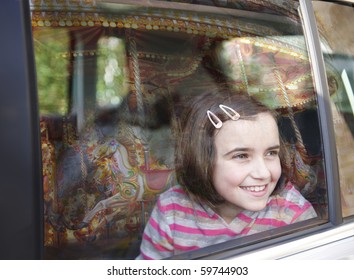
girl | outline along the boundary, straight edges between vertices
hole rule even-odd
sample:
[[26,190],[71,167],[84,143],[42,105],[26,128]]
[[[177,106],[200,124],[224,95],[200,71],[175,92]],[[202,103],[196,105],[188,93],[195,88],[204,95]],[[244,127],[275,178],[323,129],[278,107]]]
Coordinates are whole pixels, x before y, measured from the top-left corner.
[[179,184],[161,194],[145,229],[138,259],[159,259],[169,257],[186,251],[193,250],[232,239],[316,217],[316,213],[311,205],[297,190],[287,177],[287,163],[275,116],[269,109],[247,96],[219,93],[203,95],[191,102],[182,118],[175,153],[177,179]]

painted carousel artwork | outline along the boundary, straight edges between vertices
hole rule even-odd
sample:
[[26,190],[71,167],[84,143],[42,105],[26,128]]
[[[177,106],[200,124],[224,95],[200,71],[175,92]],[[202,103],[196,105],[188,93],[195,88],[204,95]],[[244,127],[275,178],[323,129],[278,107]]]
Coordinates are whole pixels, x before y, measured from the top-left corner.
[[[192,96],[220,86],[226,85],[254,96],[289,119],[294,135],[289,156],[294,177],[304,194],[313,194],[319,181],[318,176],[321,172],[321,155],[309,153],[296,122],[297,114],[316,105],[316,96],[303,36],[294,28],[295,36],[282,36],[283,32],[271,26],[235,17],[230,18],[214,15],[199,14],[195,11],[186,11],[140,8],[134,15],[130,12],[109,13],[98,5],[98,1],[41,1],[31,0],[33,30],[49,28],[68,29],[72,34],[80,30],[87,40],[109,33],[124,39],[127,51],[127,76],[129,91],[113,114],[110,122],[103,123],[96,111],[89,112],[84,127],[78,128],[75,116],[67,115],[54,120],[49,116],[42,116],[41,121],[43,172],[45,235],[46,257],[58,259],[113,258],[130,259],[137,255],[143,230],[158,194],[176,183],[173,161],[174,155],[174,129],[178,124],[179,115],[184,103]],[[267,1],[210,1],[223,3],[224,7],[254,11],[263,6],[262,12],[285,17],[290,29],[300,21],[296,11],[296,1],[283,1],[273,6]],[[78,52],[69,48],[68,52],[83,57],[87,54],[91,59],[100,54],[94,50]],[[336,75],[328,76],[333,86],[332,91],[336,91]],[[197,3],[200,1],[166,1],[170,2]]]

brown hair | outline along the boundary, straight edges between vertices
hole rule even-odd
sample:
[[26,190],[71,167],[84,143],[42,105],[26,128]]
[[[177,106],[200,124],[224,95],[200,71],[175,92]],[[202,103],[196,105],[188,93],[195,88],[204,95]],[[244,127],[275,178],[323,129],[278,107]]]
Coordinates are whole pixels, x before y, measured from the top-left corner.
[[[237,94],[222,90],[224,91],[213,92],[200,95],[189,101],[181,117],[176,145],[175,156],[176,173],[179,184],[193,197],[199,201],[205,202],[211,205],[216,205],[225,201],[216,191],[213,184],[213,176],[215,151],[214,140],[216,129],[207,116],[207,110],[211,111],[223,122],[231,119],[219,108],[219,104],[223,104],[235,110],[241,115],[241,119],[253,119],[257,114],[267,112],[273,115],[276,121],[276,113],[246,94]],[[287,155],[285,157],[283,141],[280,139],[281,146],[280,155],[280,159],[283,173],[288,171]],[[278,185],[282,185],[285,175],[280,178],[275,191],[279,189]]]

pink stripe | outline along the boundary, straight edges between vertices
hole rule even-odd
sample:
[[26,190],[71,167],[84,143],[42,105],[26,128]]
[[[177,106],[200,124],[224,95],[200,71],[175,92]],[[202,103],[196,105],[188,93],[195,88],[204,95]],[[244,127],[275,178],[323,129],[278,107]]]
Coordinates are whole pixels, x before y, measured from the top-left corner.
[[307,203],[305,203],[302,207],[298,206],[300,205],[292,204],[286,207],[296,212],[302,211],[304,208],[305,206],[306,208]]
[[252,221],[253,219],[241,212],[241,213],[238,214],[237,217],[238,218],[243,221],[247,223],[253,222]]
[[221,229],[217,229],[213,230],[214,229],[207,230],[209,229],[203,229],[188,227],[180,225],[174,223],[170,225],[170,229],[173,230],[180,232],[191,234],[198,234],[208,236],[222,235],[222,234],[230,236],[234,236],[237,234],[236,233],[226,228]]
[[185,246],[177,244],[174,244],[174,247],[175,249],[185,251],[196,250],[200,248],[199,246]]
[[171,211],[175,210],[180,211],[187,214],[191,214],[191,215],[195,214],[201,217],[205,218],[209,218],[215,220],[219,219],[218,218],[215,214],[211,217],[205,212],[198,210],[192,209],[194,208],[185,207],[179,204],[175,203],[172,203],[165,206],[161,206],[161,210],[166,211]]
[[173,244],[173,240],[165,231],[160,228],[158,224],[154,219],[153,217],[150,217],[150,221],[149,222],[152,227],[158,232],[158,234],[167,239],[170,244]]
[[155,259],[148,256],[142,252],[140,252],[142,256],[145,260],[153,260]]
[[288,208],[296,212],[299,211],[301,211],[303,209],[303,205],[302,207],[297,204],[294,203],[283,198],[281,199],[277,198],[279,199],[273,200],[267,205],[270,206],[279,206]]
[[148,235],[144,233],[143,235],[143,239],[150,243],[154,248],[161,252],[172,252],[172,250],[170,250],[164,247],[159,244],[154,243],[152,239]]
[[240,233],[240,235],[247,235],[251,229],[253,227],[247,227],[243,229]]
[[281,197],[277,197],[276,199],[272,199],[267,205],[268,206],[285,206],[288,201],[285,199]]
[[181,188],[174,188],[170,190],[174,191],[173,192],[182,194],[186,194],[184,190]]
[[292,222],[294,222],[297,218],[303,214],[311,207],[313,206],[311,204],[307,202],[301,210],[303,211],[297,211],[292,219],[291,223]]
[[279,227],[283,226],[288,225],[288,224],[282,221],[276,219],[266,218],[262,218],[260,219],[256,219],[255,224],[258,225],[270,225],[274,226]]
[[285,187],[283,188],[287,190],[295,189],[293,185],[290,181],[288,181]]
[[266,206],[271,207],[271,206],[284,207],[290,209],[296,212],[302,209],[303,208],[296,204],[294,204],[294,203],[282,198],[283,199],[279,199],[273,200]]

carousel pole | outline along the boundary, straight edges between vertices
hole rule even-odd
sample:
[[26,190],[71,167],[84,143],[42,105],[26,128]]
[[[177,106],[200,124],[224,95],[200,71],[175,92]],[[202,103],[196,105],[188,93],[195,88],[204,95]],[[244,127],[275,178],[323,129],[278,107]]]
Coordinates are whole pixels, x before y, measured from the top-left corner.
[[142,125],[144,121],[144,113],[143,100],[141,88],[141,82],[139,65],[137,47],[136,45],[135,34],[130,34],[129,39],[129,43],[130,51],[132,59],[133,81],[134,81],[134,91],[136,99],[137,107],[137,118],[139,125]]
[[276,80],[277,83],[281,91],[284,100],[286,104],[287,109],[289,116],[290,121],[294,130],[295,136],[297,141],[296,142],[296,146],[302,157],[305,162],[309,161],[308,160],[307,157],[307,153],[303,140],[301,133],[296,123],[293,110],[284,84],[280,75],[279,71],[276,66],[274,55],[273,53],[270,53],[269,56],[274,65],[272,71]]

